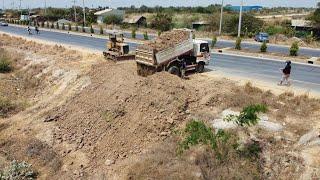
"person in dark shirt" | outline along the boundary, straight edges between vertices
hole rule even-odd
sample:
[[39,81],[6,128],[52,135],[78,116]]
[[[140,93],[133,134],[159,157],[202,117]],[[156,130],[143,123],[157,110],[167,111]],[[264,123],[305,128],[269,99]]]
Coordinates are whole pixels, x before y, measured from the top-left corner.
[[285,82],[285,85],[289,85],[289,80],[291,73],[291,61],[286,61],[286,65],[285,68],[281,69],[283,74],[282,77],[281,82],[280,80],[279,85],[283,85]]

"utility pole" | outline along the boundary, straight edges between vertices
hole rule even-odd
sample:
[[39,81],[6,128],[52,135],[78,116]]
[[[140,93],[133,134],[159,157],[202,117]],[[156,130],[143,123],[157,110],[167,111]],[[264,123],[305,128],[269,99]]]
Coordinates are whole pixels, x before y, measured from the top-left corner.
[[22,0],[20,0],[19,8],[20,12],[21,17],[22,16],[22,12],[21,5]]
[[219,37],[221,35],[222,31],[222,27],[223,15],[224,1],[225,0],[222,0],[221,7],[220,21],[219,32]]
[[76,4],[76,0],[71,1],[75,4],[73,5],[74,9],[74,20],[76,23],[77,19],[76,6],[75,2]]
[[243,0],[241,0],[240,11],[239,20],[238,33],[238,37],[242,36],[241,35],[241,30],[242,16],[243,2]]
[[44,6],[45,5],[44,9],[45,7],[44,12],[45,16],[47,13],[47,5],[46,0],[44,0],[45,2]]
[[85,4],[84,0],[83,1],[83,13],[84,19],[83,26],[85,26],[86,22],[86,15],[85,8]]

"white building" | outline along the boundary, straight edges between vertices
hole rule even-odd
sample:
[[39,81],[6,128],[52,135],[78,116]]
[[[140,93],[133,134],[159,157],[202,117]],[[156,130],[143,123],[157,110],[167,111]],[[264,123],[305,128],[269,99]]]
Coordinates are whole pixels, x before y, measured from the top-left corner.
[[103,23],[105,17],[109,16],[110,15],[114,15],[118,16],[122,18],[124,17],[125,13],[123,10],[111,9],[104,9],[106,10],[99,11],[93,14],[96,16],[97,16],[97,23]]

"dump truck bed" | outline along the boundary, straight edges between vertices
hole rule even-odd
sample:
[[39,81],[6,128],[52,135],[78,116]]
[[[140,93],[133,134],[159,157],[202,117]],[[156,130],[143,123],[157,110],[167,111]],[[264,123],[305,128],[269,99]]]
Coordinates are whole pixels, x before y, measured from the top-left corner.
[[189,52],[193,50],[193,46],[192,35],[191,31],[177,30],[173,30],[172,32],[168,32],[166,33],[162,36],[158,37],[155,41],[147,43],[143,45],[138,47],[136,50],[136,62],[151,66],[156,66],[164,64],[173,59]]

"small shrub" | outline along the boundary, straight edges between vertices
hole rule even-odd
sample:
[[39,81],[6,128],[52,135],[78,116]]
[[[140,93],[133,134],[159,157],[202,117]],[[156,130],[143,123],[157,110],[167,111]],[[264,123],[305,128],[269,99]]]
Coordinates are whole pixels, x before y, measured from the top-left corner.
[[68,30],[71,31],[72,29],[72,27],[70,23],[68,25]]
[[255,125],[258,123],[259,119],[257,114],[263,112],[261,113],[265,113],[267,110],[267,109],[266,105],[258,104],[256,105],[250,105],[246,107],[241,111],[240,115],[230,115],[228,116],[223,120],[228,121],[233,121],[240,126],[244,127],[245,126],[250,126]]
[[62,30],[65,30],[65,24],[63,22],[62,26]]
[[11,61],[4,55],[0,55],[0,73],[6,73],[11,71],[12,70]]
[[91,24],[90,29],[90,33],[93,34],[94,34],[94,30]]
[[250,142],[246,144],[245,143],[243,147],[238,149],[238,154],[239,152],[240,156],[251,159],[255,159],[259,158],[261,151],[262,153],[262,148],[258,141],[254,141]]
[[214,48],[217,42],[217,37],[215,36],[213,36],[211,46],[211,48]]
[[38,173],[33,170],[31,165],[25,162],[18,162],[15,160],[14,159],[9,167],[3,170],[0,170],[0,179],[5,179],[3,180],[10,179],[24,179],[33,180],[37,178]]
[[133,29],[132,30],[131,34],[133,39],[136,39],[136,29],[135,28]]
[[196,38],[196,34],[194,32],[192,35],[193,40],[194,39]]
[[104,33],[103,27],[101,25],[100,27],[100,34],[103,35]]
[[[186,136],[183,141],[179,143],[178,150],[178,154],[182,154],[185,150],[187,150],[192,146],[199,145],[197,144],[205,145],[209,145],[210,147],[216,154],[217,159],[222,160],[227,155],[223,152],[229,151],[224,148],[228,147],[226,145],[231,137],[231,135],[223,130],[218,130],[215,134],[214,132],[211,128],[206,126],[203,122],[194,120],[190,122],[186,125],[184,132]],[[237,147],[237,145],[232,145],[232,147]]]
[[289,51],[290,51],[289,54],[290,52],[290,56],[297,56],[298,55],[299,47],[298,42],[294,42],[291,47]]
[[17,107],[8,99],[0,96],[0,117],[6,117],[10,111],[14,110]]
[[146,31],[144,34],[144,40],[149,40],[148,33]]
[[260,51],[264,53],[265,52],[267,52],[267,43],[264,41],[261,46],[260,49]]
[[242,40],[239,36],[236,41],[235,48],[237,50],[241,50],[241,44]]
[[159,37],[162,33],[163,32],[159,30],[157,33]]

